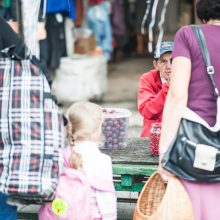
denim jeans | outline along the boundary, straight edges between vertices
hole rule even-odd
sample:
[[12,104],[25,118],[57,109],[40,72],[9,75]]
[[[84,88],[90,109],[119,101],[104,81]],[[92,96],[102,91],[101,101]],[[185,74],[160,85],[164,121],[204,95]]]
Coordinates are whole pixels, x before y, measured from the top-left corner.
[[17,214],[17,208],[14,206],[12,206],[6,203],[6,198],[7,198],[4,194],[0,193],[0,220],[16,220],[18,219]]

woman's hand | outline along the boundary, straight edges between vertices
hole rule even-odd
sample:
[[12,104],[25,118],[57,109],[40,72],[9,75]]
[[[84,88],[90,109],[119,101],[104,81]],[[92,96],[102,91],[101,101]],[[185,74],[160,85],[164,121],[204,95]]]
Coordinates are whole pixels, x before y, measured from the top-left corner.
[[167,182],[170,176],[171,177],[176,176],[174,174],[164,169],[161,164],[162,156],[161,154],[159,157],[159,164],[158,171],[164,181]]
[[175,175],[170,172],[169,172],[161,167],[158,169],[158,171],[165,183],[166,182],[167,182],[170,177],[174,177]]

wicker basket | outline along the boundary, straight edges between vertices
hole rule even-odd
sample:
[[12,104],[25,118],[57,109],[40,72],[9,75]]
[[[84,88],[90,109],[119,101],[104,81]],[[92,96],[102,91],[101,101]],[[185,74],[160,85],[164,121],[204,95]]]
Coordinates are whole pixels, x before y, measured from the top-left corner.
[[185,190],[181,183],[178,179],[174,177],[170,177],[167,185],[166,185],[158,172],[155,172],[149,179],[146,183],[142,190],[137,202],[136,208],[135,208],[133,220],[194,220],[193,212],[190,199],[189,199],[188,195]]

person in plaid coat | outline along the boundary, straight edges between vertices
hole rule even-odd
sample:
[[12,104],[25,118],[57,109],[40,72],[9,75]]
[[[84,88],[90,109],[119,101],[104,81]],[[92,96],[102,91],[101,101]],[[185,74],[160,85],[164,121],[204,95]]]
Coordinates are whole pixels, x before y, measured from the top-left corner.
[[[25,46],[22,39],[19,35],[15,33],[8,23],[6,22],[0,17],[0,50],[2,50],[11,46],[15,45],[15,47],[21,57],[24,56],[25,50]],[[7,204],[7,196],[0,192],[0,219],[9,220],[16,220],[18,219],[17,214],[17,208],[14,206]]]
[[162,118],[162,114],[165,101],[169,86],[169,80],[171,69],[171,53],[173,49],[173,41],[161,42],[158,52],[156,49],[154,60],[153,63],[154,69],[142,75],[140,79],[138,91],[138,98],[137,96],[138,104],[138,109],[140,113],[143,117],[143,129],[141,135],[143,137],[149,137],[150,130],[151,128],[151,124],[157,122],[161,122]]

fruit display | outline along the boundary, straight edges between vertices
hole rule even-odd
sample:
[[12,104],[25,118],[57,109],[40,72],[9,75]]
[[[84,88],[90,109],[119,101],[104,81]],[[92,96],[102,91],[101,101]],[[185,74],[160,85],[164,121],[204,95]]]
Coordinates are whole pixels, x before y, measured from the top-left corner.
[[103,111],[105,115],[105,119],[102,126],[102,130],[105,137],[105,142],[103,148],[114,149],[123,148],[127,146],[128,130],[129,117],[131,114],[129,110],[120,108],[104,108]]
[[159,153],[159,144],[161,129],[161,123],[152,123],[150,131],[150,151],[153,156],[157,156]]

